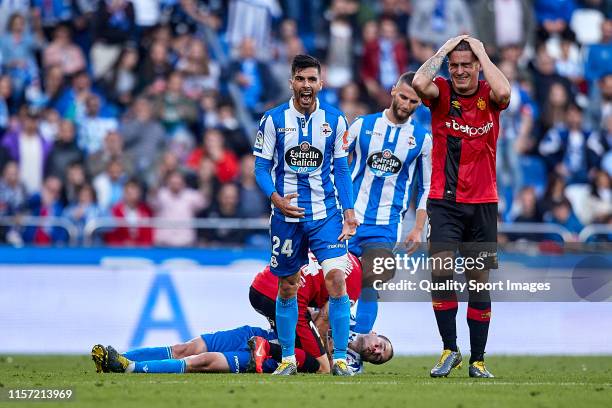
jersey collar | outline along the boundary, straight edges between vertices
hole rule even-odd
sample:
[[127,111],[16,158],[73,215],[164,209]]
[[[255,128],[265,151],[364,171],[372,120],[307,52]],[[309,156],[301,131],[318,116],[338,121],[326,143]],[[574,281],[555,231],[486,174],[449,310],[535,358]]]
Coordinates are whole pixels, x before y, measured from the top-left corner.
[[382,117],[385,123],[389,126],[394,127],[398,127],[402,128],[409,125],[412,121],[412,116],[409,117],[405,122],[401,124],[397,124],[393,122],[389,119],[388,114],[389,109],[387,107],[382,113]]
[[[290,101],[289,102],[289,108],[292,113],[293,114],[299,117],[305,118],[305,115],[300,112],[295,108],[294,103],[294,97],[291,97]],[[318,111],[320,107],[319,100],[318,98],[315,98],[315,110],[308,116],[310,117]]]

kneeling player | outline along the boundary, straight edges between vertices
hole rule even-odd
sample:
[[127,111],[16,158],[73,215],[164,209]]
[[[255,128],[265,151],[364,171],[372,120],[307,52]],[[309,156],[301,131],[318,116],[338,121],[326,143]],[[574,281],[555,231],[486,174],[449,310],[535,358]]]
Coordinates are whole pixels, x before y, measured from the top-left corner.
[[[296,347],[301,348],[309,354],[315,357],[321,366],[320,372],[330,372],[330,367],[325,345],[320,336],[325,337],[329,328],[328,311],[328,303],[329,295],[327,291],[323,270],[313,254],[309,252],[309,263],[300,267],[300,279],[297,293],[298,313],[298,321],[296,327]],[[253,308],[266,317],[274,328],[276,328],[276,305],[275,301],[279,283],[277,278],[267,266],[263,271],[256,275],[251,285],[249,297]],[[356,302],[360,295],[362,274],[360,262],[355,256],[349,255],[349,267],[345,273],[346,291],[352,305]],[[312,318],[309,307],[321,309],[317,319]],[[349,353],[347,361],[351,358]]]

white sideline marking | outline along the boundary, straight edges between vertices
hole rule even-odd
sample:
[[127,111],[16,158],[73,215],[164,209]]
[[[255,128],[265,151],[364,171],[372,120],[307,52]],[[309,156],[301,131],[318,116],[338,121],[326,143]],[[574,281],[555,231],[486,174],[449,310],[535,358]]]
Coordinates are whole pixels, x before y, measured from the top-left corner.
[[[421,381],[369,381],[359,380],[353,381],[349,380],[345,381],[290,381],[289,384],[300,384],[327,385],[331,384],[348,385],[360,385],[364,384],[379,385],[433,385],[438,386],[442,385],[451,386],[489,386],[493,385],[506,386],[599,386],[612,387],[612,383],[567,382],[522,382],[479,380],[475,380],[472,382],[451,382],[440,379],[441,380]],[[278,383],[273,380],[267,381],[259,380],[255,381],[233,380],[225,380],[227,381],[215,382],[215,384],[237,385],[264,384],[275,385]],[[149,383],[178,384],[184,384],[192,382],[190,381],[180,381],[176,380],[166,381],[160,381],[150,380]],[[457,378],[467,380],[469,378]]]

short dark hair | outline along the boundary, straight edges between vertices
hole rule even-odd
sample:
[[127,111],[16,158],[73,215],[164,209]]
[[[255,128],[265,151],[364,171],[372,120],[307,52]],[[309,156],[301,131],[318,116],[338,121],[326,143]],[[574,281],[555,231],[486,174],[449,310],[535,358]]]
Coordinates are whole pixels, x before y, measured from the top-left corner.
[[451,54],[456,51],[470,51],[474,57],[476,59],[477,59],[476,55],[473,52],[469,43],[465,40],[462,40],[449,52],[448,56],[449,58]]
[[406,72],[401,75],[398,79],[396,85],[401,85],[399,84],[404,83],[412,87],[412,82],[414,78],[415,74],[414,70],[409,72]]
[[321,65],[319,61],[315,58],[309,55],[299,54],[293,58],[291,68],[291,72],[292,76],[298,71],[308,68],[312,67],[317,68],[319,75],[321,71]]

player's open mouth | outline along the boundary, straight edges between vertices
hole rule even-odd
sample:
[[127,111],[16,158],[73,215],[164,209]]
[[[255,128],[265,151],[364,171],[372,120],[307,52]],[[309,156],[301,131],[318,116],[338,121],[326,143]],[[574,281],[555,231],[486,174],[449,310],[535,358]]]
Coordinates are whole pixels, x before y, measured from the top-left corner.
[[301,104],[306,105],[310,105],[312,102],[313,95],[312,91],[302,91],[299,96],[300,102]]

